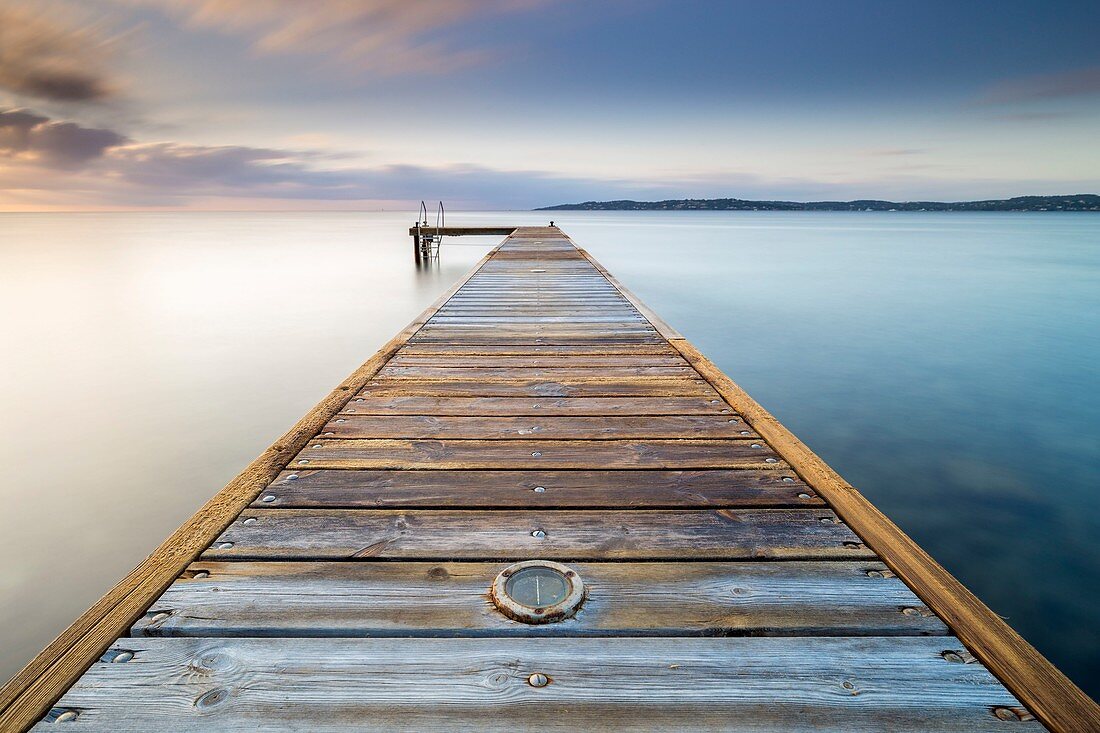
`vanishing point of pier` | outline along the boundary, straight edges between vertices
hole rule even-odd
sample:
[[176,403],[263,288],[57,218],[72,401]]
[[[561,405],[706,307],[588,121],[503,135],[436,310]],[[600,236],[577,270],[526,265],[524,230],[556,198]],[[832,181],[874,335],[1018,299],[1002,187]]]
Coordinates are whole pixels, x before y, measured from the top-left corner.
[[35,659],[0,692],[0,729],[8,730],[185,731],[978,731],[1100,731],[1098,707],[751,398],[557,228],[518,227],[464,279],[338,387]]

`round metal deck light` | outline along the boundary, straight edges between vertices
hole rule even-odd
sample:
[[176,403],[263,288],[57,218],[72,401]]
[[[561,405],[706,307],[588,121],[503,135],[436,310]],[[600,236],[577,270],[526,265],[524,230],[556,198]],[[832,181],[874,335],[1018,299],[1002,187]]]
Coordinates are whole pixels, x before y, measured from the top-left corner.
[[495,579],[490,592],[491,600],[503,614],[516,621],[531,624],[553,623],[573,616],[584,600],[586,591],[583,582],[577,573],[565,565],[549,561],[534,560],[518,563],[505,568]]

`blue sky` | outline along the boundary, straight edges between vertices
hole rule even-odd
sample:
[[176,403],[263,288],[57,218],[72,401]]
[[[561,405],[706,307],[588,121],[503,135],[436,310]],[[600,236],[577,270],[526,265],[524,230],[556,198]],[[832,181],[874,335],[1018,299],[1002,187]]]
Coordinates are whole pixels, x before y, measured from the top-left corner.
[[1078,2],[835,2],[448,0],[0,0],[0,210],[151,208],[250,209],[370,209],[441,197],[456,207],[523,208],[585,199],[695,197],[957,199],[1100,191],[1100,4]]

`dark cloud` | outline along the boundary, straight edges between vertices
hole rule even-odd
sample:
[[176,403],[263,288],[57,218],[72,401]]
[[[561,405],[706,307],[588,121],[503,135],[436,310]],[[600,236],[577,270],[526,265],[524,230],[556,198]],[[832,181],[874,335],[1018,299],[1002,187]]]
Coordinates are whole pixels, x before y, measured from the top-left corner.
[[81,15],[76,12],[60,12],[70,7],[52,6],[45,2],[25,3],[14,0],[0,7],[0,88],[21,95],[62,102],[100,101],[112,95],[114,89],[101,69],[113,41],[103,34],[98,22],[90,22],[80,25],[60,18]]
[[[240,146],[206,146],[175,143],[136,143],[118,132],[56,120],[25,109],[0,110],[0,188],[46,190],[59,195],[67,188],[93,192],[102,202],[144,205],[184,205],[191,200],[218,198],[274,199],[341,202],[420,199],[426,196],[442,198],[456,204],[512,206],[521,207],[612,192],[618,196],[656,194],[655,190],[614,181],[589,181],[534,171],[502,171],[476,166],[422,167],[418,166],[324,167],[341,158],[317,152]],[[45,167],[56,171],[51,177],[42,175]]]
[[10,110],[0,109],[0,157],[18,160],[48,167],[71,168],[82,166],[103,157],[108,149],[122,145],[128,141],[126,137],[111,130],[85,127],[72,122],[61,122],[24,110]]
[[1100,67],[1088,67],[1069,71],[1051,74],[1036,75],[1007,80],[992,87],[977,100],[980,105],[1000,105],[1054,99],[1100,95]]

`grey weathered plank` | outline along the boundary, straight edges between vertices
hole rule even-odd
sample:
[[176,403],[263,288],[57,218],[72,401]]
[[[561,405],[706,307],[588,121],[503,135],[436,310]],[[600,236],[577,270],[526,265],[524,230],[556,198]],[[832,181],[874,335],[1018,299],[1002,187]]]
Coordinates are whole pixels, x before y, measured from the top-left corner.
[[639,378],[628,380],[610,380],[577,377],[568,379],[548,380],[482,381],[473,379],[399,380],[372,380],[361,393],[365,396],[489,396],[512,397],[579,397],[654,396],[658,397],[689,396],[718,399],[718,395],[708,383],[700,379],[664,378]]
[[248,509],[202,554],[203,559],[437,559],[470,560],[547,558],[573,560],[591,559],[628,560],[858,559],[874,557],[829,509],[761,509],[588,511],[580,510],[434,510],[284,509],[272,510]]
[[527,439],[473,440],[452,439],[418,440],[392,439],[342,439],[329,438],[310,443],[292,462],[292,466],[317,468],[436,469],[492,469],[551,468],[586,469],[779,468],[787,467],[764,442],[750,439],[703,439],[575,440]]
[[337,438],[437,439],[484,439],[501,438],[524,439],[614,439],[747,438],[759,437],[736,415],[606,416],[515,416],[359,415],[346,413],[328,422],[321,436]]
[[516,622],[501,614],[487,598],[487,590],[506,563],[198,562],[132,627],[136,636],[569,636],[860,635],[867,636],[947,634],[947,628],[880,562],[695,563],[573,563],[590,592],[576,616],[556,624],[531,625]]
[[607,380],[618,378],[649,377],[681,377],[689,379],[698,379],[698,373],[688,366],[605,366],[598,368],[583,367],[575,368],[568,365],[540,367],[487,367],[427,366],[412,365],[408,366],[386,366],[378,375],[378,379],[402,379],[505,380],[550,380],[595,378]]
[[252,505],[257,508],[326,508],[349,507],[368,508],[517,507],[528,508],[733,507],[820,506],[824,503],[793,472],[773,470],[720,469],[675,471],[495,470],[312,470],[284,471]]
[[722,399],[702,397],[479,397],[417,395],[375,396],[359,396],[350,401],[342,412],[348,414],[393,415],[532,415],[568,415],[583,416],[716,414],[733,416],[733,410]]
[[547,356],[531,355],[524,356],[504,355],[470,355],[415,354],[403,356],[398,356],[390,360],[388,364],[398,366],[424,365],[431,366],[464,367],[551,367],[562,365],[577,368],[599,368],[610,365],[617,366],[684,366],[688,363],[680,357],[661,355],[640,355],[624,354],[603,356],[599,355],[551,355]]
[[[872,733],[904,732],[1040,730],[1038,723],[1006,723],[993,715],[996,708],[1020,705],[981,665],[950,663],[940,653],[959,646],[952,638],[891,637],[883,638],[459,639],[123,639],[106,656],[125,650],[135,655],[128,663],[97,662],[58,704],[80,712],[70,728],[127,733],[171,730],[236,732],[309,730],[316,733],[332,731],[566,731],[606,729],[618,731],[712,731]],[[545,674],[550,683],[540,688],[527,683],[533,673]],[[58,726],[42,722],[35,730],[52,731]]]
[[640,344],[607,343],[562,345],[518,344],[448,344],[444,343],[410,344],[401,349],[399,355],[435,355],[500,356],[549,355],[569,356],[574,355],[598,356],[617,355],[657,355],[678,356],[678,352],[671,348],[666,341],[657,341],[652,343]]

